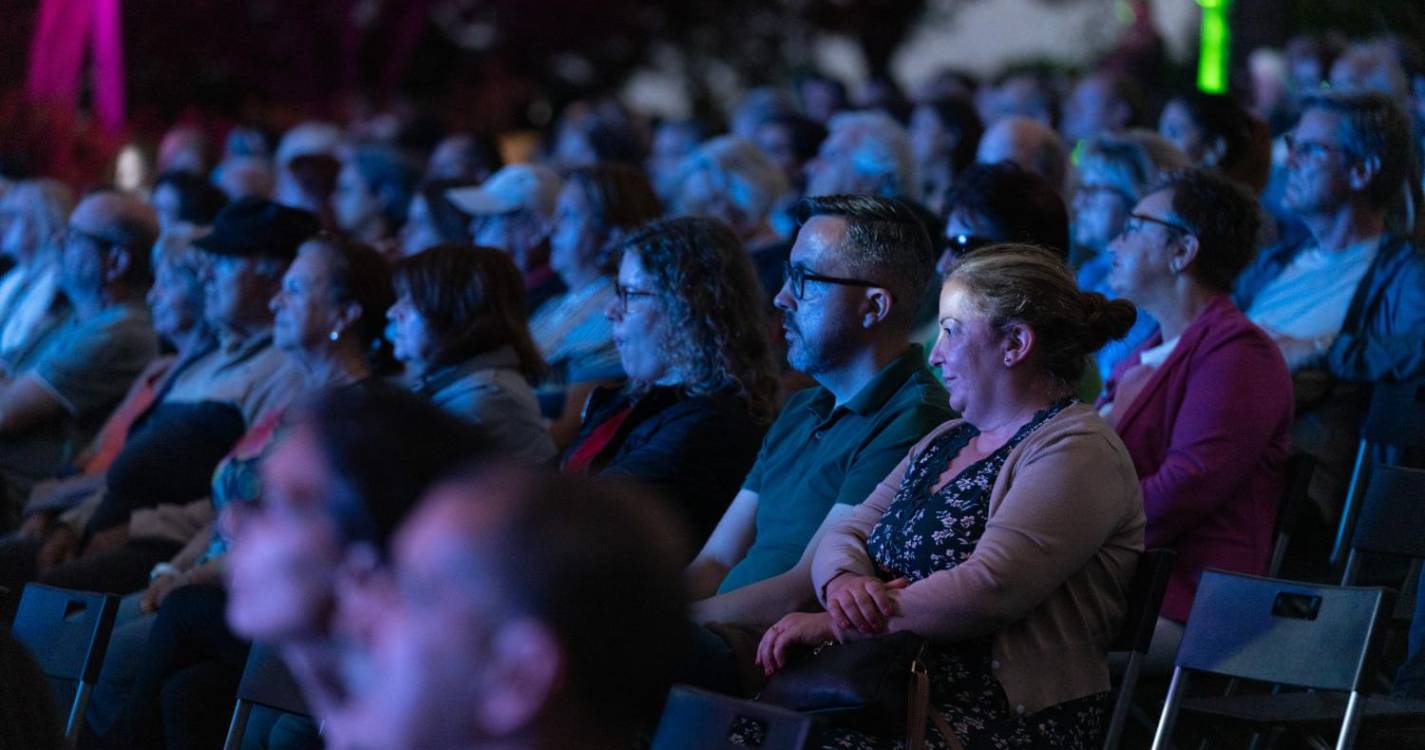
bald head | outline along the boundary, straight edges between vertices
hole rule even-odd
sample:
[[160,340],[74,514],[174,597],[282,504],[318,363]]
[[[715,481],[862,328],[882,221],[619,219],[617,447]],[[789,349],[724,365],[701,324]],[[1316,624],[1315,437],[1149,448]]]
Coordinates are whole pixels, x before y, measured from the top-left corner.
[[992,164],[1004,161],[1010,161],[1029,171],[1036,173],[1048,180],[1053,187],[1062,193],[1068,169],[1068,156],[1062,141],[1052,128],[1036,120],[1020,116],[1009,116],[998,121],[986,131],[979,144],[976,159],[977,163]]
[[152,280],[149,260],[150,252],[159,232],[158,216],[148,204],[134,196],[114,191],[104,191],[82,199],[69,217],[68,230],[74,239],[65,242],[61,282],[72,296],[89,296],[105,290],[125,289],[129,293],[142,292]]

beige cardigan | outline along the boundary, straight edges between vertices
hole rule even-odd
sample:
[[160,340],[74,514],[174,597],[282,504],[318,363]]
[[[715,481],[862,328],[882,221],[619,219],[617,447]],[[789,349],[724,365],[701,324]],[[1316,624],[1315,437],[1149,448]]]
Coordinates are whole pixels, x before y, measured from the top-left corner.
[[[1074,404],[1047,421],[1010,452],[992,488],[986,527],[971,556],[953,569],[937,572],[901,591],[898,611],[889,621],[890,631],[908,630],[938,641],[955,641],[993,633],[992,666],[1013,708],[1024,714],[1111,689],[1105,653],[1122,622],[1128,586],[1142,548],[1145,521],[1139,481],[1124,445],[1090,406]],[[864,543],[891,502],[909,466],[933,438],[960,424],[958,420],[941,425],[919,444],[853,513],[827,534],[815,553],[812,577],[819,598],[825,605],[825,589],[832,578],[844,572],[876,575]]]

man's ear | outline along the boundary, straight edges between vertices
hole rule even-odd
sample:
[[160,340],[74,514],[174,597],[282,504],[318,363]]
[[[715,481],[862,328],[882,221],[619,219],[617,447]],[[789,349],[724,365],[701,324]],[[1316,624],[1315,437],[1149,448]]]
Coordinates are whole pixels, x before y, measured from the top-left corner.
[[527,730],[559,709],[554,703],[563,683],[565,664],[563,649],[547,626],[524,618],[504,625],[491,637],[488,662],[480,669],[483,687],[474,715],[485,735],[492,737],[507,737]]
[[103,279],[106,284],[110,284],[123,278],[129,271],[133,261],[133,257],[128,249],[117,246],[112,246],[105,255],[104,260]]
[[1349,170],[1349,183],[1352,189],[1358,191],[1364,191],[1369,187],[1379,174],[1381,170],[1381,159],[1378,155],[1374,155],[1356,160]]
[[895,302],[889,290],[877,287],[867,288],[862,307],[863,327],[869,328],[886,320],[891,314],[895,306]]

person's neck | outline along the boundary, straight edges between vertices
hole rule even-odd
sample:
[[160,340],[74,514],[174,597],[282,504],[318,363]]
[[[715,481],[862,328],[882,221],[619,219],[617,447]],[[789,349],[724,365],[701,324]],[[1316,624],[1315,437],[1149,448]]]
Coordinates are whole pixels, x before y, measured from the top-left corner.
[[335,346],[324,346],[316,350],[300,350],[295,357],[303,372],[305,390],[312,390],[332,385],[358,381],[369,375],[369,367],[364,356],[349,345],[339,344]]
[[1044,377],[1026,379],[1011,372],[1005,388],[993,396],[983,409],[976,409],[972,419],[968,413],[965,418],[981,433],[977,439],[980,445],[992,450],[1007,441],[1038,412],[1071,394],[1070,388]]
[[1385,218],[1383,213],[1352,203],[1334,212],[1302,217],[1302,220],[1319,246],[1324,250],[1330,252],[1338,252],[1360,242],[1381,235],[1385,229]]
[[906,353],[909,347],[908,342],[873,341],[870,345],[861,350],[848,361],[835,369],[814,373],[815,380],[833,394],[837,406],[843,405],[853,398],[878,374],[896,358]]
[[1182,333],[1220,293],[1202,286],[1188,278],[1184,273],[1175,279],[1175,285],[1162,304],[1146,304],[1140,305],[1158,322],[1163,342],[1178,338]]

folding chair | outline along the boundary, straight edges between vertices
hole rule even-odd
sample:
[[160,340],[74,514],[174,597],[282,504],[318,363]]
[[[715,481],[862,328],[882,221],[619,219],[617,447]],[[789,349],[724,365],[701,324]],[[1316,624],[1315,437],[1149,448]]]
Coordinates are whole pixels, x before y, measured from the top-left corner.
[[[1153,744],[1154,750],[1167,748],[1180,710],[1223,723],[1252,727],[1319,727],[1339,722],[1338,750],[1351,747],[1363,712],[1361,686],[1372,636],[1384,603],[1385,592],[1378,588],[1352,588],[1307,584],[1214,571],[1203,573],[1176,661],[1176,666]],[[1340,699],[1314,692],[1205,698],[1183,701],[1190,672],[1202,672],[1255,681],[1350,694],[1342,711]]]
[[741,700],[679,684],[671,690],[652,744],[652,750],[719,750],[749,748],[761,748],[765,750],[801,750],[809,738],[812,722],[810,717],[796,712],[762,703]]
[[1360,499],[1373,462],[1371,455],[1373,451],[1417,452],[1425,449],[1425,379],[1400,383],[1382,383],[1374,385],[1369,409],[1362,427],[1356,456],[1330,558],[1333,567],[1339,563],[1353,532]]
[[1141,555],[1128,592],[1127,605],[1123,628],[1110,646],[1110,652],[1127,652],[1129,656],[1117,690],[1113,714],[1105,735],[1104,750],[1115,750],[1119,745],[1129,717],[1142,668],[1142,662],[1150,647],[1168,582],[1176,560],[1176,552],[1165,549],[1151,549]]
[[275,648],[261,644],[253,644],[237,691],[237,701],[223,750],[240,750],[251,710],[257,705],[300,716],[310,716],[310,712],[298,686]]
[[13,635],[31,651],[50,684],[58,706],[70,706],[64,733],[68,744],[73,745],[82,726],[87,700],[100,671],[118,609],[119,599],[112,595],[68,590],[32,583],[24,589],[12,628]]
[[1313,459],[1308,454],[1293,452],[1288,459],[1285,470],[1285,485],[1275,524],[1275,538],[1272,554],[1267,572],[1268,577],[1278,577],[1303,508],[1309,500],[1309,487],[1314,467]]
[[1372,467],[1367,490],[1361,504],[1341,582],[1342,586],[1354,584],[1360,567],[1362,554],[1384,554],[1410,558],[1416,560],[1425,559],[1425,470],[1377,464]]

